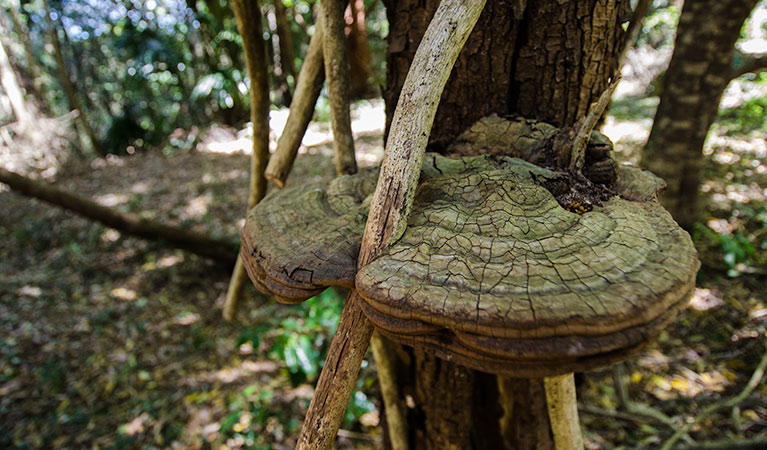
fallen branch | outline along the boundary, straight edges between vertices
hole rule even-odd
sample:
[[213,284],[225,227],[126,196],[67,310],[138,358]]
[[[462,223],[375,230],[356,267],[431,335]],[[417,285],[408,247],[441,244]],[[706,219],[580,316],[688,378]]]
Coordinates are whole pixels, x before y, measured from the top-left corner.
[[186,229],[157,222],[140,217],[136,214],[119,212],[72,193],[1,168],[0,169],[0,182],[7,184],[10,188],[26,196],[35,198],[74,212],[85,218],[95,221],[128,234],[152,240],[157,240],[165,242],[171,246],[192,252],[198,255],[216,260],[229,266],[233,263],[233,257],[237,254],[238,244],[234,239],[218,239],[196,233]]
[[764,375],[765,370],[767,367],[767,350],[761,360],[744,389],[737,395],[733,397],[713,404],[707,407],[690,422],[686,423],[683,427],[680,428],[666,441],[661,450],[668,450],[672,449],[674,445],[683,435],[688,433],[705,418],[720,410],[734,407],[747,398],[750,394],[760,383]]
[[367,434],[343,429],[339,429],[337,435],[339,437],[347,438],[347,439],[363,441],[368,442],[373,442],[375,439]]
[[606,409],[597,407],[590,405],[582,405],[578,407],[579,412],[586,414],[605,417],[615,419],[636,423],[643,423],[656,422],[662,424],[666,423],[657,419],[657,417],[644,415],[625,411],[621,411],[613,409]]

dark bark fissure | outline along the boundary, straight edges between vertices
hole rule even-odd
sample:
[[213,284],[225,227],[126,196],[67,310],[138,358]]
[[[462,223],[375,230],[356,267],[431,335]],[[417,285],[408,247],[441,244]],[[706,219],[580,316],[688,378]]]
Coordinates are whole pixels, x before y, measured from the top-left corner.
[[[572,0],[533,2],[498,0],[487,3],[472,33],[459,56],[441,99],[432,130],[428,150],[444,153],[448,145],[470,125],[482,117],[495,113],[503,116],[517,114],[551,123],[559,127],[570,126],[586,115],[590,106],[608,86],[610,76],[615,73],[624,32],[620,25],[629,1],[589,0]],[[552,448],[542,379],[503,379],[499,382],[496,376],[467,369],[418,350],[401,348],[397,351],[399,391],[407,410],[410,447],[415,449],[470,448]],[[384,97],[387,114],[387,131],[412,59],[439,0],[384,0],[390,26],[387,55],[387,85]],[[533,413],[524,415],[504,413],[504,407]]]
[[499,377],[498,382],[503,408],[503,415],[500,422],[504,445],[508,448],[522,449],[544,449],[553,448],[553,437],[550,430],[550,424],[548,419],[547,406],[543,379],[519,379]]
[[[430,140],[430,151],[439,150],[449,143],[471,123],[494,112],[504,114],[510,112],[506,94],[510,81],[510,73],[518,22],[511,19],[513,8],[511,1],[501,0],[487,3],[472,34],[463,49],[454,67],[450,78],[442,96]],[[390,0],[385,2],[390,25],[389,44],[387,52],[387,88],[384,94],[388,122],[392,115],[413,56],[423,36],[424,30],[439,2],[435,0],[421,2],[403,1],[395,2]]]
[[[594,1],[532,2],[522,11],[518,11],[525,3],[500,0],[487,4],[474,31],[461,52],[441,99],[430,141],[430,150],[439,152],[471,123],[492,113],[503,115],[517,114],[551,123],[557,126],[569,126],[587,113],[589,105],[607,88],[609,78],[616,70],[623,32],[620,22],[628,2]],[[412,58],[438,2],[434,0],[416,1],[386,0],[390,29],[387,54],[387,88],[384,94],[387,117],[391,117]]]

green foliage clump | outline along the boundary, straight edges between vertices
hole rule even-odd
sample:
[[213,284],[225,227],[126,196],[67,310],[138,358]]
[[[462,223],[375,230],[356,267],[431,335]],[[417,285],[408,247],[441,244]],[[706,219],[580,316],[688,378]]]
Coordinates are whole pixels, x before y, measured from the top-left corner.
[[656,49],[663,47],[672,47],[675,34],[675,30],[681,11],[679,7],[679,2],[663,0],[655,0],[648,10],[642,24],[642,30],[637,38],[636,47],[649,46]]
[[275,336],[267,353],[272,358],[284,361],[292,383],[296,386],[304,382],[314,380],[319,372],[332,336],[337,326],[343,304],[343,295],[334,289],[327,289],[318,295],[294,307],[293,315],[283,319],[276,325],[264,325],[254,328],[248,328],[241,335],[238,341],[238,346],[249,341],[256,349],[270,328]]
[[[54,35],[61,45],[65,68],[73,83],[85,117],[95,131],[96,138],[108,153],[123,154],[164,146],[174,130],[208,127],[212,122],[241,127],[249,118],[249,85],[242,42],[234,18],[230,1],[176,0],[125,1],[111,0],[51,0],[48,7],[41,1],[23,2],[19,14],[22,30],[13,29],[16,58],[27,68],[38,66],[42,75],[35,83],[41,86],[40,99],[52,116],[65,114],[71,107],[59,78],[59,69],[50,49],[52,36],[48,26],[56,27]],[[274,1],[261,2],[263,17],[262,30],[267,51],[272,98],[276,106],[288,107],[296,79],[274,67],[280,55],[279,36],[276,29]],[[293,67],[300,67],[312,33],[317,2],[313,0],[284,0],[294,56]],[[366,0],[368,31],[375,85],[384,84],[385,36],[388,32],[388,24],[380,2]],[[21,41],[27,41],[34,54],[31,59],[21,52]]]
[[[331,288],[305,302],[293,307],[290,316],[282,319],[276,324],[270,324],[247,328],[237,341],[237,346],[249,343],[255,348],[267,346],[266,352],[270,358],[282,361],[293,388],[302,384],[315,382],[323,363],[332,337],[337,327],[345,296],[345,292]],[[301,424],[275,396],[274,391],[256,386],[249,386],[242,391],[242,396],[232,400],[229,405],[230,412],[221,423],[221,433],[226,437],[243,439],[250,448],[267,448],[267,439],[260,431],[266,429],[270,421],[277,421],[286,434],[295,434],[299,429]],[[362,391],[368,391],[375,378],[361,377],[349,402],[344,418],[344,426],[353,427],[358,424],[361,416],[375,410],[375,406]],[[363,369],[368,365],[363,360]],[[302,407],[308,407],[308,400]]]
[[767,133],[767,121],[764,120],[767,115],[767,97],[757,97],[747,100],[736,107],[720,110],[718,121],[718,125],[724,128],[725,134],[730,135],[748,135],[757,132],[762,134]]
[[696,223],[693,232],[693,239],[700,248],[708,249],[707,253],[717,254],[726,267],[727,275],[731,277],[738,277],[745,272],[764,271],[767,267],[767,205],[757,201],[752,201],[745,204],[741,203],[734,204],[734,210],[730,221],[735,224],[735,229],[728,233],[722,232],[718,233],[702,223]]

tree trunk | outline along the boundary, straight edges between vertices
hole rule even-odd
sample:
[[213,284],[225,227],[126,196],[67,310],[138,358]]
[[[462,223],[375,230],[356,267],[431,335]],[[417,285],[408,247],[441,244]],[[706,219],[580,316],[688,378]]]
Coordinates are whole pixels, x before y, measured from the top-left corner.
[[[616,70],[624,32],[620,24],[631,12],[628,0],[568,0],[528,2],[499,0],[487,2],[478,22],[459,56],[441,99],[429,141],[429,151],[440,151],[476,120],[492,113],[502,115],[517,114],[551,123],[557,126],[571,126],[586,115],[591,103],[598,99]],[[526,412],[508,416],[504,423],[498,383],[495,376],[469,370],[425,353],[404,349],[397,354],[411,355],[401,361],[397,372],[411,375],[397,378],[403,380],[398,391],[413,398],[408,411],[411,448],[421,449],[456,448],[503,448],[504,439],[511,439],[508,447],[544,449],[553,448],[554,442],[549,423],[542,380],[505,380],[501,387],[508,393],[512,393],[517,410],[524,408]],[[416,49],[438,4],[439,0],[384,0],[390,25],[387,55],[387,87],[384,95],[387,113],[387,129]],[[531,420],[547,430],[545,435],[550,437],[528,445],[513,430],[532,431],[528,426],[519,424],[518,420]],[[447,443],[434,433],[446,432],[451,442]],[[536,409],[529,399],[535,399],[540,408]]]
[[[531,2],[525,7],[525,0],[488,2],[472,35],[461,53],[441,100],[430,142],[430,151],[438,151],[460,134],[466,127],[480,118],[493,113],[501,115],[515,113],[545,121],[560,127],[572,125],[576,119],[585,116],[591,102],[595,101],[607,86],[609,78],[615,71],[624,32],[620,25],[621,18],[630,16],[629,2],[625,0],[572,0]],[[434,0],[384,0],[390,25],[387,54],[387,88],[384,95],[388,120],[394,108],[412,57],[438,1]]]
[[[433,124],[439,99],[459,52],[477,21],[486,0],[444,0],[436,12],[434,20],[428,27],[430,33],[416,53],[413,72],[409,74],[403,86],[403,93],[392,121],[392,137],[387,144],[375,191],[370,201],[370,207],[357,261],[358,268],[366,265],[389,244],[401,237],[405,230],[417,187],[425,151]],[[343,414],[356,381],[360,366],[374,330],[372,324],[362,312],[360,304],[363,300],[353,289],[347,298],[311,403],[307,412],[297,446],[298,449],[330,449],[340,426]],[[329,41],[325,40],[326,71],[329,78],[333,70],[346,69],[345,65],[327,64],[329,58],[335,56],[328,50],[334,46],[343,48],[343,42]],[[342,9],[323,9],[324,34],[334,29],[329,24],[335,12],[342,13]],[[343,25],[336,22],[338,37],[342,39]]]
[[289,105],[292,100],[292,94],[288,80],[288,73],[284,65],[283,41],[279,31],[279,25],[276,15],[276,8],[271,8],[266,10],[265,16],[266,22],[270,37],[269,38],[270,43],[269,48],[269,60],[271,64],[276,83],[275,90],[277,92],[278,102],[285,105]]
[[296,78],[295,65],[295,58],[293,48],[293,43],[289,20],[288,19],[286,8],[282,0],[274,0],[276,25],[277,33],[279,41],[280,57],[281,65],[284,72],[292,78],[294,83]]
[[331,122],[333,133],[336,173],[340,175],[357,173],[357,166],[355,156],[354,143],[351,126],[349,86],[349,77],[345,45],[343,16],[345,1],[341,0],[326,0],[321,3],[320,13],[322,17],[323,29],[323,51],[327,91],[331,114]]
[[547,449],[552,448],[554,444],[553,435],[550,430],[550,422],[548,417],[544,383],[542,379],[518,379],[503,377],[498,377],[498,383],[501,401],[504,412],[500,422],[505,447],[521,450]]
[[[250,106],[253,137],[253,153],[251,157],[248,209],[254,207],[266,194],[267,185],[264,173],[269,157],[269,84],[266,66],[266,48],[261,34],[262,24],[261,12],[257,1],[249,0],[233,0],[232,5],[239,32],[242,38],[250,84]],[[239,301],[247,278],[241,259],[237,257],[234,270],[228,287],[223,314],[225,319],[230,320],[234,319]]]
[[374,87],[371,83],[373,73],[370,66],[372,59],[368,41],[368,36],[366,26],[366,17],[364,5],[364,0],[351,0],[345,11],[346,33],[346,45],[349,68],[350,82],[350,93],[353,98],[365,98],[376,94]]
[[68,73],[64,59],[60,41],[58,35],[58,25],[50,17],[50,9],[48,0],[45,0],[45,7],[49,36],[54,50],[53,54],[56,66],[58,77],[71,108],[78,111],[77,122],[82,131],[86,134],[94,151],[101,156],[105,156],[107,153],[96,136],[87,119],[80,100]]
[[[21,124],[25,130],[32,121],[33,116],[27,108],[23,93],[19,85],[15,74],[5,50],[0,41],[0,85],[9,99],[12,109],[17,121]],[[0,30],[4,34],[5,30]]]
[[189,251],[225,264],[231,265],[233,256],[237,254],[238,245],[236,241],[212,238],[178,227],[165,224],[142,218],[137,215],[129,213],[123,213],[45,183],[33,180],[0,167],[0,182],[7,184],[10,188],[26,196],[32,197],[72,211],[86,218],[126,233],[152,240],[159,240],[167,243],[174,247]]
[[743,23],[758,0],[685,1],[679,21],[673,56],[664,78],[661,98],[650,135],[642,157],[642,165],[666,180],[668,187],[661,197],[661,202],[683,228],[690,229],[698,218],[698,192],[701,178],[702,150],[709,129],[716,117],[721,96],[731,77],[731,68],[735,42],[738,38]]
[[[49,113],[49,106],[46,99],[45,90],[38,61],[32,49],[31,40],[24,37],[30,34],[22,20],[19,10],[18,0],[8,2],[7,7],[8,16],[11,20],[11,24],[22,45],[26,59],[26,66],[24,71],[28,76],[30,83],[25,87],[29,93],[33,93],[39,103],[38,107],[45,112]],[[10,33],[7,33],[7,29],[11,27],[2,19],[0,23],[6,29],[6,33],[10,38]]]

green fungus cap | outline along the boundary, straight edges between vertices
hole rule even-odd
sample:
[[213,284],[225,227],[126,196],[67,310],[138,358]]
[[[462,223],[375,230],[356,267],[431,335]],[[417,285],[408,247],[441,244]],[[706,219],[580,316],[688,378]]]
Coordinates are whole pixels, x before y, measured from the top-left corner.
[[624,358],[655,336],[687,304],[700,262],[688,235],[655,200],[659,179],[643,171],[629,168],[618,184],[633,200],[617,195],[581,215],[562,208],[540,179],[557,175],[514,158],[470,157],[454,160],[432,155],[432,164],[440,173],[421,180],[405,235],[357,273],[356,288],[365,300],[363,309],[371,321],[386,335],[396,341],[431,351],[439,356],[474,369],[513,376],[536,377],[593,369]]

